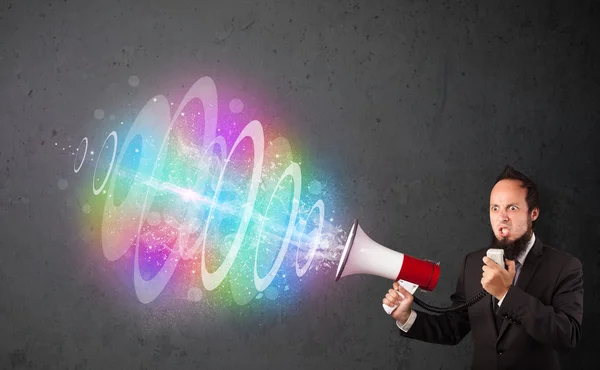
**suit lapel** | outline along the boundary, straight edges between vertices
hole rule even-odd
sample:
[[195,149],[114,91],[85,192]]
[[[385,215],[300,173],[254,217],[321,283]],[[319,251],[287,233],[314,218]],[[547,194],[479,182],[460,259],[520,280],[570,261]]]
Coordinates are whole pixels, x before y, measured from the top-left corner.
[[[475,315],[482,317],[486,321],[481,325],[487,325],[489,331],[493,332],[497,337],[498,331],[496,327],[494,305],[493,297],[490,295],[488,295],[481,300],[481,301],[471,307],[473,310],[477,310]],[[474,291],[478,291],[482,289],[481,282],[473,279],[473,281],[469,280],[469,284],[473,284],[471,289]],[[481,270],[480,268],[473,274],[476,276],[480,276]],[[482,259],[485,254],[485,250],[480,256]]]
[[[537,268],[541,259],[543,248],[540,239],[536,237],[536,239],[532,248],[528,254],[521,269],[520,274],[517,281],[516,286],[520,288],[521,290],[526,291]],[[504,320],[499,332],[497,342],[499,342],[502,336],[507,329],[510,324],[507,320]]]
[[516,286],[520,288],[525,291],[528,287],[535,272],[541,259],[543,249],[542,242],[537,238],[530,252],[527,256],[521,269],[521,271],[517,281]]

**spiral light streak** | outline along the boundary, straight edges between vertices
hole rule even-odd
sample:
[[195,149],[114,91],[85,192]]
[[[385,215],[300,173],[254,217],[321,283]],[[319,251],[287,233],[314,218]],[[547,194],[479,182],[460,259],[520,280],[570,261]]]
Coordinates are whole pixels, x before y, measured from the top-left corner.
[[[92,191],[95,196],[105,196],[101,214],[101,239],[104,256],[108,261],[117,261],[133,248],[133,278],[135,291],[140,302],[149,304],[159,296],[177,271],[192,285],[187,295],[197,302],[203,294],[194,285],[200,282],[206,291],[214,291],[228,280],[234,300],[239,304],[245,304],[267,290],[276,278],[290,279],[281,269],[290,246],[297,247],[293,257],[293,271],[299,279],[306,274],[319,251],[337,247],[331,234],[325,232],[325,204],[321,198],[308,205],[300,199],[303,180],[300,164],[292,160],[290,145],[284,137],[266,142],[262,123],[255,119],[238,126],[239,116],[235,116],[225,125],[219,121],[217,91],[212,79],[204,76],[192,86],[171,117],[169,103],[164,96],[153,97],[141,110],[122,142],[114,130],[105,139],[102,149],[113,139],[112,156],[100,187],[96,186],[100,160],[94,167]],[[75,158],[74,169],[77,174],[86,158],[88,140],[84,137],[85,150]],[[244,107],[242,101],[228,104],[233,113],[238,115]],[[309,226],[313,236],[306,233]],[[83,158],[77,166],[77,157]]]

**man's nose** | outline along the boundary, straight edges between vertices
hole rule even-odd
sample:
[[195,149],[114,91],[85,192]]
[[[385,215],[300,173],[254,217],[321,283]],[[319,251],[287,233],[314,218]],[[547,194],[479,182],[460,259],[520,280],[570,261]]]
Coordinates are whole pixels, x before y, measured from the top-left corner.
[[499,214],[499,220],[502,221],[506,221],[508,220],[508,216],[506,211],[500,211]]

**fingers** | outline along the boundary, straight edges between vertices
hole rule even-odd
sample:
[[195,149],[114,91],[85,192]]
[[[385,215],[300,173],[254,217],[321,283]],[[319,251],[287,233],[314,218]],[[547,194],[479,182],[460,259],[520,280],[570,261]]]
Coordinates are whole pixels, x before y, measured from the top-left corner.
[[482,268],[482,281],[484,281],[484,279],[488,279],[495,275],[495,270],[488,266],[485,266],[485,264]]
[[383,304],[388,305],[386,306],[392,307],[396,306],[399,304],[392,302],[394,301],[391,301],[386,298],[383,299]]
[[387,292],[389,293],[385,296],[389,295],[392,299],[397,300],[404,299],[405,297],[405,295],[400,292],[396,291],[392,289],[391,289]]
[[495,272],[491,267],[484,265],[482,268],[483,272],[482,273],[481,283],[483,287],[491,278],[494,274]]
[[391,292],[388,292],[382,302],[390,307],[397,306],[399,305],[402,298],[392,290],[389,291]]
[[483,259],[484,264],[490,268],[493,269],[499,269],[500,267],[495,261],[486,256],[484,256]]
[[389,289],[383,300],[383,303],[391,307],[400,305],[402,301],[406,299],[411,296],[410,293],[403,288],[398,284],[394,284],[394,286],[397,290],[393,289]]
[[391,294],[386,294],[385,299],[389,302],[390,302],[392,306],[394,305],[398,305],[400,302],[400,298],[395,298],[391,296],[389,295]]

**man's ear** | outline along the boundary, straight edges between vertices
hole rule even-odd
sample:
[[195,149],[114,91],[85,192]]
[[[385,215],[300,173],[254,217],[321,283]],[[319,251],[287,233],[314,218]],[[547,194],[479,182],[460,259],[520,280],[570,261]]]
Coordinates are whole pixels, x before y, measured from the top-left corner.
[[539,216],[539,211],[540,213],[539,207],[538,209],[537,207],[533,209],[531,213],[531,217],[532,221],[535,221]]

